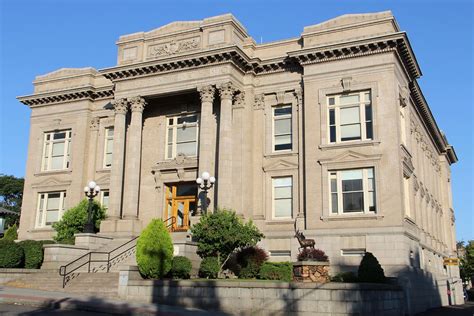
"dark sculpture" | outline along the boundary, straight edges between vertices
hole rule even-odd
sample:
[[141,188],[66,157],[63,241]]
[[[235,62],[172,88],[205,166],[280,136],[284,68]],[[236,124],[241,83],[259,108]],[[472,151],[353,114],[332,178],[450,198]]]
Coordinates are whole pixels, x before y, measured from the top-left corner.
[[315,244],[315,240],[313,239],[306,239],[306,238],[303,233],[296,229],[296,221],[295,219],[294,226],[295,232],[295,236],[297,239],[300,245],[299,250],[301,253],[301,249],[305,249],[307,248],[314,249]]

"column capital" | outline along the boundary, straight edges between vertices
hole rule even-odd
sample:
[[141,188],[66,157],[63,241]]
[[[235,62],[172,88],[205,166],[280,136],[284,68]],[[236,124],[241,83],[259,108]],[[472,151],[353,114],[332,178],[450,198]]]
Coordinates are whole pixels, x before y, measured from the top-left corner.
[[128,110],[128,103],[126,99],[124,98],[120,98],[122,99],[119,99],[112,101],[112,105],[114,106],[115,114],[126,114]]
[[235,92],[235,88],[233,84],[231,82],[227,82],[220,85],[218,88],[221,99],[232,99]]
[[144,109],[147,103],[145,99],[143,97],[139,96],[135,96],[128,99],[130,106],[132,112],[143,112]]
[[91,119],[90,124],[89,126],[91,130],[97,131],[99,128],[100,118],[98,117],[94,117],[92,118]]
[[264,108],[264,103],[265,105],[264,99],[264,95],[262,94],[257,94],[259,95],[255,95],[254,102],[254,110],[263,110]]
[[234,109],[245,108],[245,92],[241,91],[235,96]]
[[302,107],[303,101],[303,91],[301,87],[296,87],[298,88],[295,88],[294,94],[297,100],[297,106]]
[[198,93],[199,91],[201,102],[213,102],[215,93],[215,87],[211,85],[206,85],[208,86],[202,86],[197,88]]

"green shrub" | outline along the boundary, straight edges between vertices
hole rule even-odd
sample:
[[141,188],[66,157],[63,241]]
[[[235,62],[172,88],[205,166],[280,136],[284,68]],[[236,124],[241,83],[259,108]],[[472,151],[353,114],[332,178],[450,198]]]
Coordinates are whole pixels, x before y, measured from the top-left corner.
[[235,259],[230,261],[236,263],[228,268],[233,271],[235,275],[236,275],[240,278],[246,279],[258,277],[257,276],[261,266],[264,262],[268,260],[268,256],[267,252],[263,249],[256,246],[252,246],[241,249],[235,253]]
[[42,249],[43,244],[41,241],[29,240],[25,240],[18,243],[19,246],[23,249],[25,257],[24,263],[24,267],[28,269],[39,269],[43,261],[43,247]]
[[199,276],[203,278],[213,279],[217,278],[218,274],[220,270],[220,266],[219,261],[217,257],[205,257],[201,262],[199,272]]
[[310,248],[306,248],[298,254],[298,261],[328,261],[328,259],[327,255],[323,251],[319,249]]
[[358,271],[358,278],[359,282],[376,283],[383,283],[387,280],[384,275],[384,271],[375,256],[371,252],[366,252],[359,266]]
[[289,282],[292,280],[292,267],[291,263],[287,262],[265,262],[261,267],[258,275],[259,279],[270,280],[279,280]]
[[16,224],[15,224],[11,226],[5,231],[4,236],[2,239],[5,240],[13,241],[19,238],[17,232],[18,228]]
[[24,260],[24,252],[21,246],[13,241],[9,240],[5,240],[1,239],[0,242],[0,268],[19,268],[23,266]]
[[342,272],[337,274],[333,277],[331,279],[332,282],[338,282],[353,283],[358,282],[358,279],[355,273],[353,272]]
[[[87,199],[84,199],[77,205],[66,211],[59,222],[54,223],[53,226],[57,233],[54,240],[60,243],[74,244],[74,234],[84,232],[84,226],[87,222],[88,216],[88,207],[89,203]],[[105,208],[102,207],[97,201],[93,201],[93,220],[96,231],[100,230],[100,221],[106,218]]]
[[137,265],[142,276],[146,278],[158,279],[163,277],[171,270],[173,255],[173,244],[169,233],[162,220],[158,219],[153,219],[150,223],[141,233],[137,241],[136,252]]
[[172,263],[171,272],[173,278],[188,279],[190,278],[190,273],[192,268],[192,264],[190,260],[186,257],[182,256],[175,256],[177,257],[173,257]]
[[250,219],[246,224],[234,211],[223,209],[218,209],[213,213],[208,213],[201,217],[199,223],[195,224],[191,229],[193,239],[197,241],[198,245],[197,253],[201,258],[212,257],[217,257],[220,265],[224,265],[229,260],[231,256],[237,249],[256,245],[264,236],[253,223]]

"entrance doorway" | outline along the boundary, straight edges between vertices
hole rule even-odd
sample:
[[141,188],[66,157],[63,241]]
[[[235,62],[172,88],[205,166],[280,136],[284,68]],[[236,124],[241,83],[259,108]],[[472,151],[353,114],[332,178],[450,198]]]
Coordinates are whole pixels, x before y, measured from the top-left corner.
[[191,182],[186,183],[170,184],[166,185],[166,207],[164,220],[170,225],[171,231],[187,231],[190,226],[190,216],[196,211],[197,203],[197,187],[195,183]]

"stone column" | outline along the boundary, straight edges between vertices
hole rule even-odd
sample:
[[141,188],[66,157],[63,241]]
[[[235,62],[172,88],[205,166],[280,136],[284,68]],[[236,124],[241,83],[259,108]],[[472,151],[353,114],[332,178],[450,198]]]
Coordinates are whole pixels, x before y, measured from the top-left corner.
[[217,193],[217,205],[220,207],[232,207],[232,197],[232,101],[235,90],[231,82],[222,84],[219,88],[219,92],[221,101],[220,108],[218,152],[218,156]]
[[264,129],[265,123],[265,99],[263,94],[255,95],[254,101],[253,126],[252,130],[253,138],[252,154],[253,154],[252,166],[253,176],[253,186],[252,190],[253,194],[253,219],[263,220],[265,217],[264,213],[265,211],[265,201],[264,186],[265,188],[264,175],[262,170],[264,153],[265,135]]
[[90,122],[89,148],[88,167],[87,177],[86,182],[94,180],[96,170],[97,150],[98,136],[99,124],[100,120],[99,117],[93,117]]
[[110,193],[109,201],[108,214],[108,219],[119,219],[121,215],[122,195],[123,182],[125,145],[125,135],[126,115],[128,108],[127,100],[123,98],[114,101],[113,103],[115,111],[113,144],[113,155],[109,189]]
[[139,187],[140,183],[141,145],[142,141],[142,116],[146,103],[145,99],[139,96],[129,99],[131,114],[126,152],[125,177],[124,186],[126,189],[126,193],[124,196],[123,219],[136,219],[138,215]]
[[305,211],[305,188],[304,167],[303,136],[302,138],[303,132],[303,90],[301,87],[297,87],[294,92],[294,95],[296,99],[297,121],[298,126],[297,133],[294,137],[297,141],[292,141],[296,144],[297,142],[298,156],[298,200],[298,211],[295,215],[297,220],[297,229],[304,230],[306,226],[305,214],[304,209]]
[[244,139],[243,120],[244,120],[243,116],[245,108],[245,92],[241,91],[235,97],[232,114],[232,131],[233,139],[232,150],[233,154],[232,159],[232,183],[233,187],[232,196],[232,206],[236,213],[244,217],[245,217],[244,211],[246,211],[243,206],[244,204],[244,200],[248,197],[245,193],[245,184],[244,177],[245,173],[243,168],[244,164],[243,160],[244,156],[243,150],[246,139]]
[[[201,105],[201,110],[199,128],[199,156],[198,177],[205,171],[209,172],[211,176],[215,176],[214,164],[215,154],[213,140],[214,142],[213,115],[213,104],[215,93],[215,87],[211,85],[200,87],[199,86],[198,91],[200,93]],[[212,188],[208,193],[208,198],[212,203]],[[201,214],[201,205],[200,207],[196,210],[196,216]],[[207,206],[208,211],[212,210],[213,206],[211,202]],[[203,198],[201,193],[199,195],[201,204],[202,206]]]

